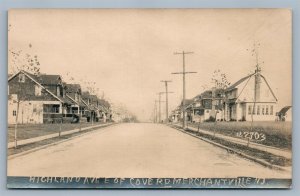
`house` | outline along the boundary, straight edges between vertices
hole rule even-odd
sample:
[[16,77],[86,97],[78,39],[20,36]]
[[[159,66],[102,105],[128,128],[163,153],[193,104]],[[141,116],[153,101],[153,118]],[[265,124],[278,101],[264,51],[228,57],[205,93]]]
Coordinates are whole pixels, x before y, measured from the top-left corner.
[[66,83],[63,82],[61,76],[59,75],[52,75],[42,74],[37,77],[36,77],[38,82],[48,90],[54,94],[58,97],[63,101],[62,106],[62,113],[63,121],[66,122],[70,121],[72,120],[67,118],[72,118],[72,102],[66,95]]
[[88,107],[83,101],[81,95],[81,86],[78,84],[66,84],[66,96],[72,103],[71,107],[71,111],[72,115],[82,122],[86,122],[87,120],[87,118],[85,112]]
[[280,111],[276,113],[277,119],[275,120],[280,121],[287,121],[291,122],[292,120],[292,106],[286,106],[284,107],[280,110]]
[[11,76],[8,80],[8,124],[23,123],[44,123],[60,121],[62,120],[62,107],[65,103],[61,96],[58,96],[58,94],[51,90],[49,90],[41,84],[42,78],[41,80],[40,76],[34,75],[24,71],[19,71],[18,73]]
[[254,73],[242,78],[232,85],[225,90],[225,121],[251,121],[252,119],[255,121],[274,121],[277,102],[277,99],[269,84],[266,79],[261,73],[260,69],[257,68]]
[[85,106],[84,109],[84,113],[87,119],[87,122],[92,122],[92,119],[94,123],[95,119],[95,108],[92,106],[91,101],[91,96],[89,92],[87,91],[83,91],[81,95],[81,100]]
[[98,122],[101,116],[100,110],[99,108],[99,104],[98,100],[99,100],[97,96],[95,95],[89,95],[90,105],[90,106],[92,109],[93,113],[92,118],[93,122]]
[[180,118],[182,110],[180,106],[178,106],[175,108],[176,109],[171,112],[171,116],[170,117],[172,122],[176,122],[180,121]]
[[110,110],[110,106],[109,102],[103,99],[98,99],[98,107],[100,114],[100,119],[104,122],[113,120],[112,119],[112,115]]
[[215,121],[215,120],[219,121],[223,120],[224,116],[223,108],[224,98],[224,91],[225,90],[221,89],[212,88],[211,90],[207,90],[193,98],[193,102],[186,108],[188,112],[188,116],[190,116],[188,119],[189,121],[194,122]]

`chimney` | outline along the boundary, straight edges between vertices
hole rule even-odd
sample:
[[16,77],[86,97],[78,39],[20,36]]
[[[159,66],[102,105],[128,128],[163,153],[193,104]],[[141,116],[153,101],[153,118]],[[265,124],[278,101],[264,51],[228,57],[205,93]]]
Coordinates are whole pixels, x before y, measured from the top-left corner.
[[255,98],[255,102],[259,102],[260,100],[260,95],[261,89],[260,91],[261,83],[261,73],[260,75],[261,70],[257,65],[257,69],[255,71],[255,93],[254,91],[255,95],[254,94]]

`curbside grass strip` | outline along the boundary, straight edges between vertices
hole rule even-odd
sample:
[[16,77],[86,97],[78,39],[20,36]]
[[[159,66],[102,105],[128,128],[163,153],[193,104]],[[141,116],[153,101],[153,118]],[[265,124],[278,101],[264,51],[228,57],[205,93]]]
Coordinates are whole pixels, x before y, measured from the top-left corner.
[[[36,137],[22,140],[18,141],[18,146],[20,146],[28,144],[37,142],[48,139],[54,138],[59,136],[59,133],[52,133],[54,134],[50,134],[43,136]],[[60,134],[61,136],[70,134],[78,132],[85,130],[91,129],[99,127],[106,126],[113,124],[114,123],[106,123],[108,124],[103,124],[97,125],[81,128],[81,129],[79,128],[67,131],[62,131]],[[13,148],[15,144],[14,142],[9,142],[8,145],[8,149]]]
[[[89,131],[78,135],[72,136],[68,138],[63,139],[59,141],[54,142],[49,144],[43,145],[36,148],[31,149],[26,151],[15,154],[10,155],[6,158],[9,160],[10,160],[17,157],[27,154],[52,146],[57,145],[59,144],[81,136],[93,133],[93,131]],[[118,124],[116,123],[112,123],[108,124],[105,124],[105,126],[100,126],[104,128],[105,128],[109,126],[114,126]],[[90,129],[99,128],[94,126],[93,127],[89,127],[89,129]],[[77,133],[78,132],[73,132],[73,133]],[[89,130],[88,129],[84,129],[87,130]],[[57,138],[59,137],[58,135]],[[84,130],[80,130],[82,131]],[[50,137],[49,139],[51,139]]]
[[[280,149],[276,147],[268,146],[252,142],[248,145],[255,149],[273,154],[275,155],[282,156],[288,159],[291,159],[293,153],[285,149]],[[247,140],[233,137],[225,135],[219,134],[214,135],[214,133],[212,132],[201,129],[197,130],[197,128],[193,127],[188,127],[190,130],[213,136],[216,138],[217,138],[228,141],[233,143],[240,144],[246,146],[247,146]],[[175,126],[179,126],[177,125],[172,125]]]
[[248,159],[255,162],[260,164],[264,166],[272,169],[276,169],[282,171],[287,171],[287,169],[283,167],[277,166],[269,163],[265,161],[246,154],[238,151],[234,149],[223,145],[212,141],[203,137],[195,135],[191,133],[185,131],[181,128],[177,128],[179,127],[173,125],[169,125],[169,126],[182,132],[189,135],[202,140],[211,144],[227,150],[228,151],[232,152],[240,156]]

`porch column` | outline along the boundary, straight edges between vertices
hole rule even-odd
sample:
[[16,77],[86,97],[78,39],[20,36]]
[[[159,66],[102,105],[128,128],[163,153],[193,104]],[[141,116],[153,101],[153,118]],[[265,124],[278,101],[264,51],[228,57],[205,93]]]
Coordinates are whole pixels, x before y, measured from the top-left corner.
[[63,112],[63,107],[62,109],[63,105],[64,104],[60,103],[59,108],[59,113],[62,114]]

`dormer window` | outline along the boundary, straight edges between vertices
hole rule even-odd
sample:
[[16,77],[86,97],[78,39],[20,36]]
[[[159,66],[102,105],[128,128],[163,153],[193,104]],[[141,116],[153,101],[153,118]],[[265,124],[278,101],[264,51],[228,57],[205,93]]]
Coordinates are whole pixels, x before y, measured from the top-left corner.
[[24,83],[25,81],[25,74],[21,73],[19,75],[19,80],[17,80],[21,83]]

